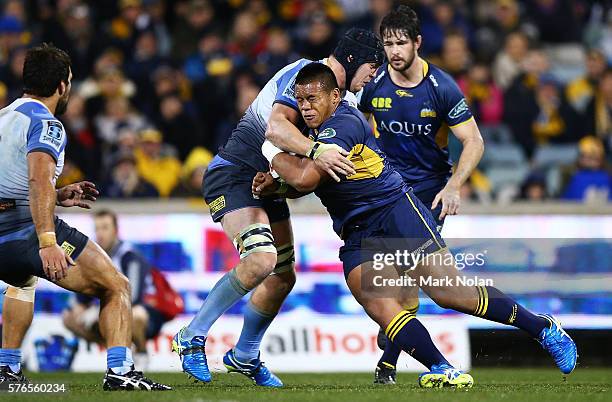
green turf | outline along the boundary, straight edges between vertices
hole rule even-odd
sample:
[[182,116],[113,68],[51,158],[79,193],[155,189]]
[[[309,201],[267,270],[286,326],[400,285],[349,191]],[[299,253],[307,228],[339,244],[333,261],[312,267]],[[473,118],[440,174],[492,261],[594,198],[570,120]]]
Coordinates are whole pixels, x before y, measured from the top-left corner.
[[546,401],[612,401],[610,390],[612,381],[612,369],[584,368],[579,369],[565,380],[558,371],[551,369],[476,369],[472,371],[475,381],[474,388],[467,390],[427,390],[418,388],[416,384],[416,374],[402,373],[398,374],[399,386],[373,386],[371,374],[286,374],[280,375],[286,385],[284,389],[267,389],[253,386],[246,378],[236,374],[216,374],[212,384],[194,384],[182,374],[152,374],[152,378],[173,386],[174,390],[162,393],[128,392],[117,392],[109,393],[101,390],[101,374],[56,373],[52,374],[29,374],[32,382],[66,383],[70,390],[65,394],[26,394],[20,395],[0,394],[0,400],[43,401],[80,401],[91,402],[102,400],[115,402],[128,401],[191,401],[196,402],[219,401],[261,401],[265,402],[288,401],[319,401],[324,402],[347,401],[533,401],[541,402]]

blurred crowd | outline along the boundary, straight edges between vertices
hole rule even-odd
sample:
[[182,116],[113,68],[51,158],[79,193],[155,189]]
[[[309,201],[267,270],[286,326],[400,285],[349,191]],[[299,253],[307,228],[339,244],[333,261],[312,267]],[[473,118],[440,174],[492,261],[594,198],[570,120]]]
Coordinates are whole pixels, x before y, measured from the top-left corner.
[[[3,0],[0,21],[0,106],[5,106],[21,95],[21,70],[27,46],[45,41],[67,50],[73,59],[73,91],[67,113],[61,118],[69,136],[65,168],[58,184],[87,179],[98,182],[104,196],[109,198],[199,196],[202,178],[207,165],[259,90],[277,70],[299,58],[322,59],[331,53],[338,38],[353,25],[378,31],[378,24],[396,2],[389,0],[105,0]],[[466,95],[485,139],[486,151],[481,165],[463,189],[463,197],[483,202],[523,199],[612,200],[610,167],[612,138],[612,11],[604,0],[417,0],[400,2],[414,7],[421,20],[424,40],[420,55],[453,75]],[[458,154],[457,142],[451,144],[451,152]]]

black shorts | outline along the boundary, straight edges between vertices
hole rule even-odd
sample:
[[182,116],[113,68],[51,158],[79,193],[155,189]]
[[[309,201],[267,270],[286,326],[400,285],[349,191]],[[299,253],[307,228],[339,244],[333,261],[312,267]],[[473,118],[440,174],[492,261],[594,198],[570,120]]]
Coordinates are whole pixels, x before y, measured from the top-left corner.
[[152,339],[156,337],[160,332],[163,325],[167,320],[159,311],[152,307],[146,304],[143,304],[143,307],[147,310],[148,314],[148,321],[146,331],[146,339]]
[[[14,286],[19,286],[29,279],[31,275],[43,278],[47,278],[44,272],[39,254],[39,247],[38,238],[33,225],[32,226],[14,233],[3,236],[4,240],[0,245],[0,280],[5,282]],[[88,237],[77,230],[71,227],[62,220],[56,217],[55,220],[55,230],[57,242],[73,260],[77,259],[86,246]]]
[[[278,222],[289,218],[290,214],[288,206],[284,199],[255,199],[252,194],[252,181],[257,173],[254,169],[244,166],[234,164],[223,160],[223,164],[216,163],[207,171],[203,181],[202,191],[204,198],[210,209],[211,216],[215,222],[219,222],[226,213],[248,207],[262,208],[267,213],[270,223]],[[216,156],[217,161],[223,158]]]

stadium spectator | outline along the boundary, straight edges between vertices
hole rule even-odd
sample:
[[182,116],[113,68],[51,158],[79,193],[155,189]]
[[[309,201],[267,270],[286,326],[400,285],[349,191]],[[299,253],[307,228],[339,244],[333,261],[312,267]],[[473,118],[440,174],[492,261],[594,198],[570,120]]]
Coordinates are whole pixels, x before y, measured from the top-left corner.
[[266,36],[259,25],[258,27],[256,16],[249,12],[245,11],[238,14],[235,18],[230,36],[232,38],[227,45],[228,52],[236,59],[234,60],[254,61],[259,54],[265,49]]
[[[379,27],[383,17],[391,11],[394,4],[394,0],[368,0],[368,12],[357,18],[351,21],[347,25],[350,27],[355,27],[372,30],[374,32],[379,32]],[[348,15],[357,8],[352,0],[340,1],[344,3],[344,12]]]
[[538,144],[553,142],[573,142],[579,137],[576,125],[577,117],[572,109],[565,99],[562,90],[560,82],[551,74],[544,74],[539,77],[535,92],[535,99],[537,107],[535,111],[537,113],[531,122],[532,128],[532,134]]
[[480,2],[481,10],[483,15],[481,24],[476,28],[475,37],[476,44],[475,47],[476,56],[481,60],[492,61],[500,48],[502,48],[509,34],[520,29],[521,21],[519,9],[519,5],[516,0],[497,0],[495,1],[486,1]]
[[12,100],[20,96],[21,96],[23,89],[21,84],[22,80],[22,69],[25,58],[26,48],[22,47],[18,47],[13,49],[8,60],[8,65],[4,66],[0,68],[0,76],[2,81],[7,85],[8,93],[8,98]]
[[592,49],[587,53],[585,66],[586,74],[569,82],[566,88],[566,95],[568,100],[575,109],[579,112],[584,112],[597,90],[599,82],[607,66],[605,56],[599,49]]
[[432,55],[443,53],[444,44],[447,35],[449,31],[454,31],[466,38],[470,35],[470,30],[467,22],[456,7],[449,0],[435,0],[430,7],[418,9],[418,13],[422,22],[421,27],[421,33],[424,38],[428,38],[423,43],[420,49],[421,54],[426,57]]
[[114,146],[117,142],[119,130],[126,127],[135,130],[140,130],[148,125],[146,119],[131,107],[129,100],[125,97],[120,97],[105,98],[105,104],[104,113],[95,117],[94,124],[98,138],[103,144],[105,151]]
[[140,176],[136,167],[136,161],[134,155],[130,152],[121,152],[116,155],[111,165],[112,167],[111,174],[102,187],[102,195],[109,198],[143,198],[158,197],[159,193],[153,185],[145,180]]
[[524,0],[525,10],[525,14],[537,30],[537,34],[540,41],[550,43],[564,43],[577,41],[580,39],[579,30],[580,21],[577,17],[576,12],[580,9],[576,6],[580,3],[579,1],[559,0]]
[[458,31],[454,31],[445,36],[443,41],[441,55],[440,65],[445,70],[456,80],[464,77],[471,62],[471,56],[465,35]]
[[519,197],[520,200],[536,202],[540,202],[546,200],[548,197],[548,193],[546,179],[545,175],[541,172],[533,172],[527,176],[527,177],[521,185]]
[[163,143],[163,138],[162,133],[154,129],[145,129],[139,133],[139,143],[134,152],[138,174],[154,186],[161,197],[168,197],[173,189],[179,182],[181,170],[181,162],[175,157],[176,150],[169,145]]
[[529,46],[529,41],[527,36],[519,30],[509,34],[506,38],[504,47],[502,51],[498,53],[495,59],[493,67],[493,74],[495,82],[501,89],[506,90],[514,81],[517,76],[521,73],[523,64],[528,54]]
[[14,16],[5,16],[0,17],[0,66],[8,65],[10,56],[15,49],[21,46],[28,44],[29,40],[29,36],[24,29],[23,23]]
[[98,171],[101,161],[101,150],[93,129],[85,113],[85,101],[82,96],[76,94],[72,96],[65,113],[62,117],[62,121],[70,142],[70,146],[66,150],[67,157],[73,161],[83,172],[86,177],[92,179],[97,178],[100,172]]
[[73,61],[73,67],[75,79],[82,80],[88,76],[91,72],[96,53],[100,50],[98,47],[101,43],[101,38],[97,36],[91,14],[91,10],[89,6],[80,2],[72,2],[75,4],[67,4],[59,7],[55,15],[50,18],[45,20],[42,27],[44,37],[49,41],[68,51]]
[[303,56],[312,60],[319,60],[324,58],[331,54],[336,44],[336,39],[333,24],[324,14],[317,14],[319,15],[314,15],[309,23],[305,39],[301,47],[300,51]]
[[255,68],[260,82],[266,82],[278,71],[283,67],[299,59],[299,55],[292,50],[291,43],[291,39],[287,32],[277,27],[268,30],[266,50],[259,55],[256,62]]
[[181,7],[181,3],[177,4],[179,17],[172,32],[172,55],[174,60],[183,60],[197,51],[199,39],[206,33],[217,31],[221,28],[215,21],[215,10],[208,0],[191,0],[187,7]]
[[134,102],[142,111],[152,113],[150,100],[154,98],[154,92],[151,83],[151,77],[156,70],[163,64],[167,64],[167,60],[159,55],[158,45],[156,36],[153,31],[143,31],[136,39],[134,52],[127,61],[125,68],[127,77],[136,84],[136,90],[134,96]]
[[193,150],[186,159],[181,171],[180,183],[172,192],[172,197],[195,197],[199,199],[202,193],[202,183],[205,172],[214,155],[209,151],[203,148],[199,147],[193,149]]
[[608,68],[602,76],[595,94],[592,98],[588,105],[585,113],[586,133],[597,137],[601,139],[608,150],[612,150],[612,68]]
[[605,156],[605,152],[602,141],[595,137],[589,136],[581,139],[578,146],[579,150],[579,155],[575,165],[567,169],[564,173],[564,183],[561,198],[566,200],[585,201],[589,201],[597,199],[602,200],[612,200],[612,176],[610,168],[606,163]]
[[503,116],[503,93],[492,80],[491,73],[488,66],[483,63],[477,63],[470,68],[466,77],[460,78],[457,82],[462,91],[465,95],[473,115],[480,124],[487,125],[496,125],[500,123]]
[[197,146],[201,146],[203,142],[202,135],[197,122],[186,110],[184,103],[177,94],[164,96],[160,101],[157,125],[164,134],[166,141],[177,149],[179,159],[184,160],[191,151]]

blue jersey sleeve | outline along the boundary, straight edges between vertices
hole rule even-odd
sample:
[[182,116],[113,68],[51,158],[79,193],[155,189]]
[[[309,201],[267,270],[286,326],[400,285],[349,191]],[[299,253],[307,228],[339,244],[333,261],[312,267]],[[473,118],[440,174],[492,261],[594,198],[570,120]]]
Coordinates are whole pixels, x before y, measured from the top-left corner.
[[443,102],[442,108],[443,108],[445,122],[451,127],[456,126],[472,118],[472,114],[463,94],[458,86],[452,78],[448,77],[445,84],[442,98]]
[[57,161],[65,148],[67,139],[63,125],[58,120],[49,118],[51,119],[32,119],[27,134],[27,152],[44,152],[52,156]]
[[295,80],[298,73],[304,64],[300,63],[288,70],[276,80],[277,88],[276,96],[274,102],[275,103],[280,103],[296,110],[298,110],[297,101],[295,97]]

